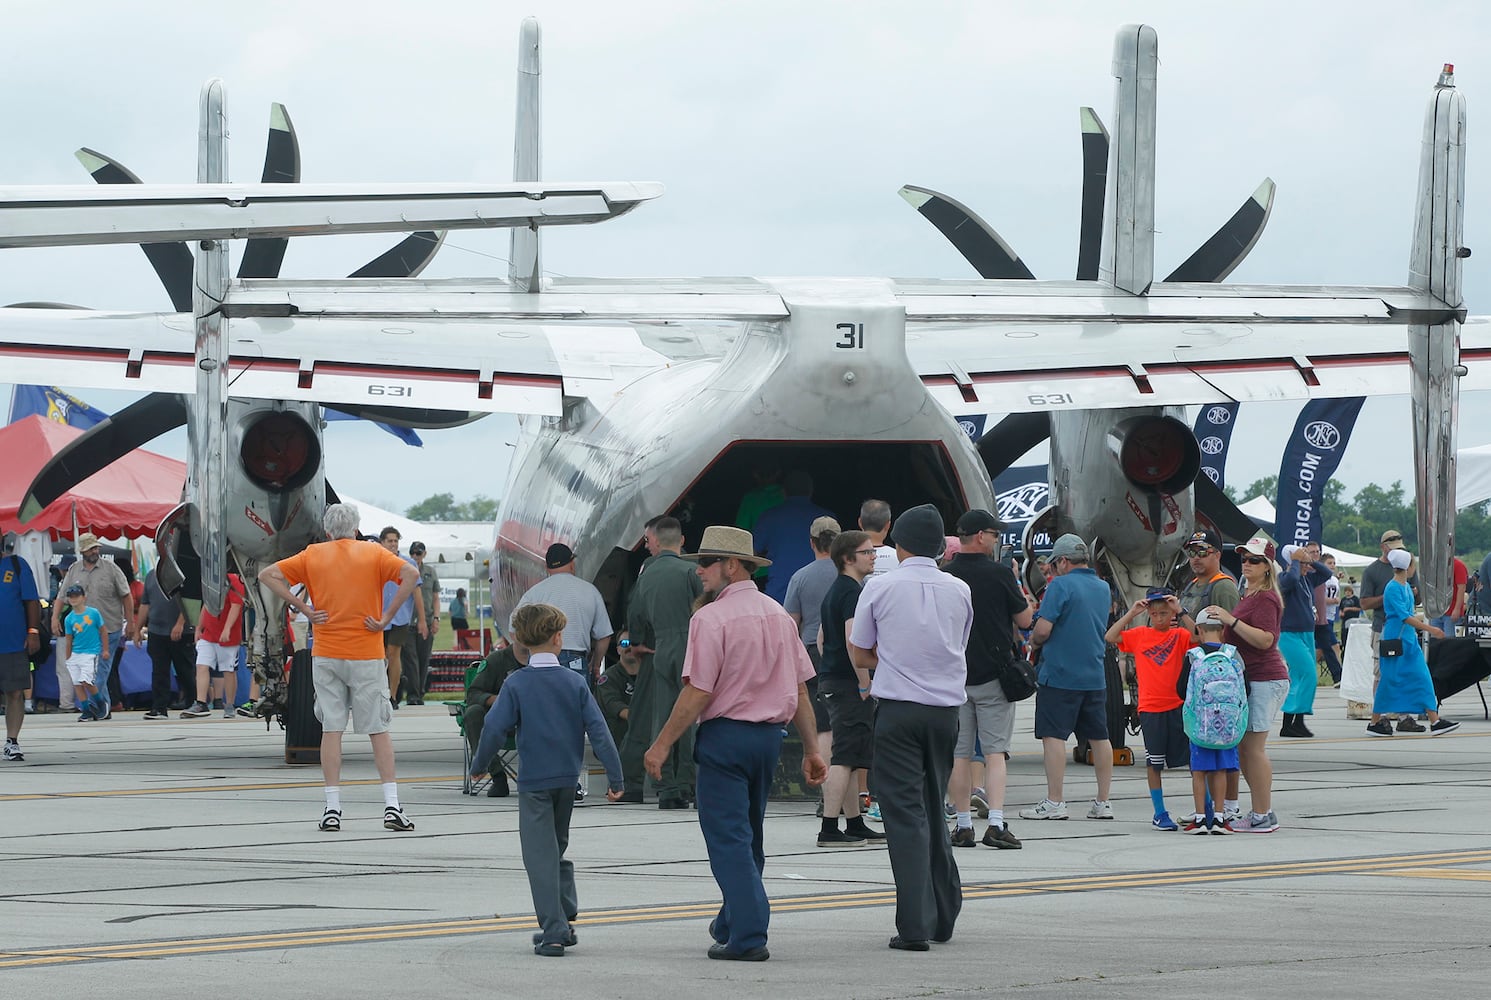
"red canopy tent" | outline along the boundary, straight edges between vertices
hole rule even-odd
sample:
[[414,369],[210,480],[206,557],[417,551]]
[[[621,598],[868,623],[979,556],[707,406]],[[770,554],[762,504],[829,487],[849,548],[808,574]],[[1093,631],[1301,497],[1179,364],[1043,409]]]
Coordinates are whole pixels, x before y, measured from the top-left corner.
[[19,505],[33,478],[54,455],[84,431],[34,415],[0,428],[0,531],[46,531],[54,539],[72,536],[75,504],[77,527],[107,537],[136,537],[152,535],[163,517],[180,502],[186,471],[186,463],[138,449],[84,481],[49,505],[39,516],[24,524],[18,522]]

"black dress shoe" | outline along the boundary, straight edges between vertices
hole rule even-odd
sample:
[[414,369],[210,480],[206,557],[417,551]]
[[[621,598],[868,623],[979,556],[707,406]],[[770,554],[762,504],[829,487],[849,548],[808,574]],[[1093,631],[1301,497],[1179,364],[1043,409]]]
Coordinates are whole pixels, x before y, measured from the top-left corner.
[[633,791],[631,792],[624,792],[619,802],[625,804],[641,804],[644,800],[642,791]]
[[709,948],[707,954],[710,959],[734,961],[759,962],[768,960],[770,956],[767,946],[760,946],[739,952],[730,950],[727,944],[717,943]]
[[669,798],[663,799],[659,798],[657,805],[658,809],[688,809],[688,804],[686,800],[679,798]]
[[493,774],[487,793],[487,797],[507,797],[510,793],[510,787],[505,773],[498,772]]
[[899,934],[890,939],[888,947],[895,950],[922,952],[930,951],[930,943],[925,940],[904,940]]
[[[567,948],[575,947],[578,944],[576,932],[571,928],[570,932],[565,940],[558,943]],[[532,941],[535,946],[543,944],[544,939],[543,932],[535,932],[532,937]]]

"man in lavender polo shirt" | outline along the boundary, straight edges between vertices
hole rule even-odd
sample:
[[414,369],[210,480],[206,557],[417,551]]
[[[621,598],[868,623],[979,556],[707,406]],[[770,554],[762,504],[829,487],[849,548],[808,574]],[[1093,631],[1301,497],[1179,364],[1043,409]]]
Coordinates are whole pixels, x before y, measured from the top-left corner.
[[934,560],[943,552],[944,520],[935,507],[927,503],[903,512],[892,529],[900,565],[895,572],[868,579],[861,594],[849,640],[849,655],[855,668],[875,670],[870,691],[877,701],[871,786],[880,804],[896,889],[896,935],[888,942],[893,950],[928,951],[930,941],[950,941],[962,901],[960,877],[943,819],[943,796],[949,779],[959,726],[958,712],[966,697],[966,650],[974,617],[967,583],[940,570]]
[[761,877],[764,866],[763,824],[767,799],[782,743],[784,725],[795,722],[803,742],[803,774],[810,785],[822,784],[828,768],[818,752],[814,710],[805,685],[816,674],[792,620],[779,604],[758,591],[751,579],[756,567],[770,564],[756,555],[751,533],[734,527],[707,527],[698,552],[683,558],[696,560],[706,603],[691,619],[683,671],[684,686],[668,719],[643,761],[648,772],[656,781],[670,749],[697,719],[699,723],[694,746],[698,816],[713,874],[722,893],[723,905],[709,928],[715,943],[707,952],[711,960],[764,961],[770,957],[766,946],[770,907]]

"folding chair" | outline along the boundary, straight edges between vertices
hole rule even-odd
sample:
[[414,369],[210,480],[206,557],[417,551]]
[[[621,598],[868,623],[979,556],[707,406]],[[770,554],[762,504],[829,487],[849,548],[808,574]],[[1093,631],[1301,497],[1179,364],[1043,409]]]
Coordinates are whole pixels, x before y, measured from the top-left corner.
[[[465,714],[467,705],[464,701],[447,704],[448,712],[455,718],[463,750],[462,781],[463,794],[478,795],[490,784],[490,778],[481,782],[474,782],[470,775],[472,752],[466,733]],[[517,779],[517,757],[515,740],[510,738],[498,753],[494,765],[502,767],[511,782]],[[482,661],[476,661],[467,667],[464,677],[463,691],[468,690],[472,681],[482,666]]]

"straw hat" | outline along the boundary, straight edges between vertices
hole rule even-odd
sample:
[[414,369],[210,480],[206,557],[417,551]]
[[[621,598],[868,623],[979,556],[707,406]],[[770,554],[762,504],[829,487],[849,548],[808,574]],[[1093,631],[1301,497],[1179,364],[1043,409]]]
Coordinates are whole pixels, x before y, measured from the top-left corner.
[[757,566],[766,567],[771,565],[771,561],[755,554],[752,534],[748,531],[731,526],[710,526],[705,529],[699,550],[695,553],[686,554],[683,558],[693,560],[710,556],[739,559],[750,562]]

